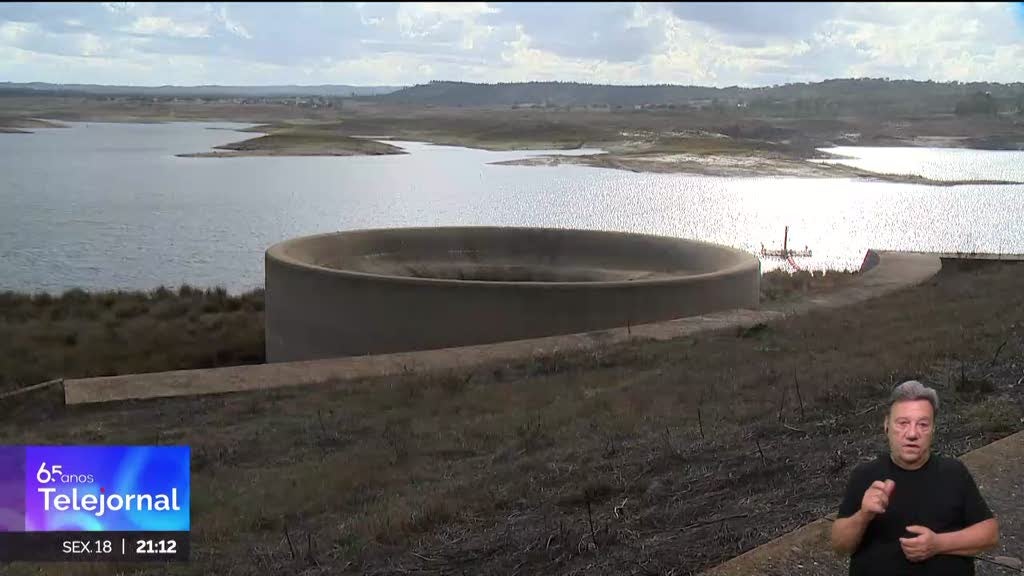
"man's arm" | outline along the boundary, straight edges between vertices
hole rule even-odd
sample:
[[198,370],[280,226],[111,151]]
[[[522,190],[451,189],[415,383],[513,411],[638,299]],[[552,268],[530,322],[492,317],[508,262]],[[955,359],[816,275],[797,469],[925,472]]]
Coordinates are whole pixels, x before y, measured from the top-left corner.
[[944,554],[964,556],[973,556],[996,547],[999,542],[999,527],[996,518],[990,518],[958,531],[939,534],[936,535],[938,554]]
[[851,516],[844,518],[838,518],[833,522],[831,532],[831,541],[833,549],[839,553],[849,555],[855,551],[859,545],[865,531],[875,515],[862,509]]
[[999,541],[999,528],[998,523],[988,505],[985,501],[973,477],[967,468],[961,463],[963,489],[964,529],[939,535],[939,553],[966,556],[972,556],[997,546]]
[[918,535],[913,538],[901,538],[900,543],[905,556],[912,562],[920,562],[937,555],[973,556],[997,546],[999,537],[997,521],[993,518],[989,518],[958,531],[938,534],[923,526],[908,526],[907,531]]
[[[876,481],[869,486],[861,498],[857,511],[846,517],[837,518],[832,525],[831,540],[833,548],[837,553],[850,554],[856,551],[868,526],[876,515],[884,513],[894,486],[892,479],[884,481]],[[856,481],[851,481],[851,485],[841,509],[840,513],[846,513],[853,507]]]
[[962,477],[965,483],[963,500],[965,528],[957,531],[938,534],[923,526],[908,526],[907,531],[918,535],[913,538],[901,538],[900,543],[906,557],[912,561],[921,561],[939,554],[965,556],[973,556],[997,546],[999,539],[999,526],[967,468],[961,465]]

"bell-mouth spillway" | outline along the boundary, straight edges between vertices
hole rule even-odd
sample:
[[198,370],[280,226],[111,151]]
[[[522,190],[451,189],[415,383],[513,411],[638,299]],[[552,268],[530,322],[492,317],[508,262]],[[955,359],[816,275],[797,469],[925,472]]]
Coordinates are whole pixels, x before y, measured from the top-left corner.
[[735,308],[757,308],[761,262],[752,254],[725,246],[687,239],[620,232],[540,228],[478,227],[440,227],[355,230],[295,238],[272,246],[266,253],[266,333],[267,361],[274,362],[443,348],[589,331],[667,320]]

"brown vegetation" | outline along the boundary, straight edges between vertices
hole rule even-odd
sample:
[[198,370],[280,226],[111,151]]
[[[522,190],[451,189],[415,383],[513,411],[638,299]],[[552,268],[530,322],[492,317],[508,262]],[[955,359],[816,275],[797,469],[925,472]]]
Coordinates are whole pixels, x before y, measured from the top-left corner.
[[[935,384],[943,398],[937,448],[954,455],[1022,428],[1024,389],[1020,384],[1024,343],[1024,267],[997,261],[960,266],[948,261],[940,275],[928,284],[845,309],[816,312],[738,333],[729,331],[658,343],[636,341],[595,352],[552,355],[461,373],[422,375],[241,394],[65,408],[40,396],[37,407],[0,421],[1,443],[169,443],[193,446],[193,553],[190,565],[131,567],[134,574],[692,574],[834,510],[851,467],[885,447],[880,425],[889,388],[910,376]],[[15,565],[9,574],[108,574],[112,565]],[[45,425],[37,421],[44,410],[50,414]]]
[[768,305],[774,302],[797,299],[807,296],[835,290],[846,285],[857,276],[858,272],[840,271],[810,271],[804,270],[793,272],[781,269],[777,269],[763,273],[760,280],[760,298],[762,305]]
[[[52,379],[113,375],[258,363],[264,362],[263,291],[259,290],[236,296],[229,295],[223,288],[205,290],[183,286],[176,290],[161,288],[150,292],[126,291],[90,293],[80,290],[70,290],[60,295],[0,292],[0,392],[36,384]],[[833,289],[852,276],[843,272],[790,273],[776,269],[763,275],[761,285],[762,301],[768,303]]]
[[8,292],[0,293],[0,392],[53,379],[211,367],[262,362],[264,358],[263,305],[262,289],[234,297],[222,289],[204,290],[183,286],[177,290],[162,288],[149,292],[108,292],[90,293],[80,290],[69,290],[58,296],[43,293],[31,295]]

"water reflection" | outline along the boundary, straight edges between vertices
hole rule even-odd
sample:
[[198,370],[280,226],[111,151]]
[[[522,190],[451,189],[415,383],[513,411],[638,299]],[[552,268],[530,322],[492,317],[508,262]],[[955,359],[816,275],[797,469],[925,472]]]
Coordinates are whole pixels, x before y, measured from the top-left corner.
[[[635,231],[709,240],[757,253],[762,245],[781,246],[784,225],[790,225],[790,245],[814,249],[814,257],[800,263],[809,269],[858,268],[867,248],[928,250],[1024,252],[1024,185],[933,187],[842,179],[724,178],[670,174],[647,174],[573,166],[533,167],[497,166],[490,163],[529,155],[522,152],[491,152],[416,143],[398,143],[412,153],[401,156],[276,158],[178,158],[174,154],[201,151],[251,135],[205,128],[233,128],[225,124],[126,125],[89,123],[62,130],[42,130],[32,135],[0,135],[0,289],[57,291],[77,286],[89,289],[147,289],[163,284],[224,285],[234,292],[263,284],[263,251],[273,243],[294,236],[335,230],[391,226],[472,225],[546,226]],[[990,152],[942,150],[959,153],[964,169],[992,179]],[[915,149],[917,166],[932,165],[927,150]]]
[[893,147],[875,148],[853,147],[834,147],[820,150],[843,157],[818,161],[824,163],[842,164],[875,172],[899,175],[918,175],[937,180],[950,181],[973,180],[997,180],[1017,182],[1024,182],[1024,151],[989,151],[958,149]]

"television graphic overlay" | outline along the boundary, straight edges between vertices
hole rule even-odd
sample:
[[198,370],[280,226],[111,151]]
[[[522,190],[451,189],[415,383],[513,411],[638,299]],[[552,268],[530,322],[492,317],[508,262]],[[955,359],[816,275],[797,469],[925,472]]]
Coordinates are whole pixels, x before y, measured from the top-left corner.
[[0,562],[25,561],[188,561],[190,553],[190,448],[186,446],[0,446]]

